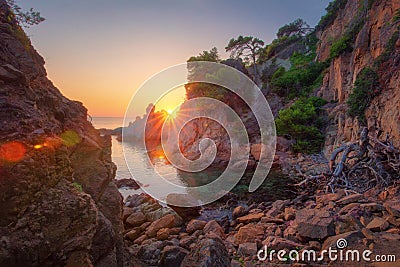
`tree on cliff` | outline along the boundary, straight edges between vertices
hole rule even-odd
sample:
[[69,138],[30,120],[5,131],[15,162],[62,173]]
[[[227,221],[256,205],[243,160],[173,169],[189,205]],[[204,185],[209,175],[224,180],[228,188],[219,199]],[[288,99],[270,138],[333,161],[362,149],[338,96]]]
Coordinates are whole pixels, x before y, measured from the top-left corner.
[[247,62],[251,61],[253,65],[254,77],[254,81],[257,83],[259,80],[259,75],[257,71],[256,63],[262,49],[264,45],[264,41],[261,40],[252,36],[244,36],[240,35],[237,39],[232,38],[228,44],[225,48],[226,52],[231,52],[231,58],[239,58],[243,57],[244,61]]
[[290,23],[285,25],[278,30],[277,36],[278,38],[296,36],[303,36],[309,33],[314,28],[310,28],[310,26],[303,20],[299,18],[294,21]]
[[30,27],[28,26],[36,25],[44,21],[45,19],[41,16],[40,12],[36,11],[32,8],[31,8],[27,11],[22,11],[21,7],[15,3],[15,0],[6,0],[6,2],[10,8],[10,9],[15,17],[16,21],[21,25],[25,27]]

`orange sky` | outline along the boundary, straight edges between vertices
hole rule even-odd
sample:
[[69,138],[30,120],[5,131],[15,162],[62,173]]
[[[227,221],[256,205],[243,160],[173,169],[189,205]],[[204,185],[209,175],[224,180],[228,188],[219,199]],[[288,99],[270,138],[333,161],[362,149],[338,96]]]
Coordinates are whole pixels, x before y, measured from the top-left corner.
[[[32,7],[41,12],[46,21],[37,26],[30,27],[27,32],[35,47],[44,58],[49,76],[62,93],[71,99],[83,102],[92,116],[105,116],[116,117],[123,116],[130,100],[135,91],[144,81],[165,68],[185,62],[189,57],[216,46],[224,58],[228,55],[223,51],[230,38],[240,35],[252,35],[260,38],[268,43],[273,39],[278,28],[300,16],[313,25],[317,23],[329,0],[312,0],[304,1],[290,0],[268,1],[256,0],[251,4],[244,1],[221,0],[217,1],[153,0],[149,1],[121,0],[88,0],[76,2],[68,0],[49,1],[45,0],[17,0],[24,10]],[[174,93],[172,99],[167,101],[171,106],[183,100],[183,89],[180,94]],[[135,108],[138,116],[144,114],[148,104],[144,99],[143,104]]]

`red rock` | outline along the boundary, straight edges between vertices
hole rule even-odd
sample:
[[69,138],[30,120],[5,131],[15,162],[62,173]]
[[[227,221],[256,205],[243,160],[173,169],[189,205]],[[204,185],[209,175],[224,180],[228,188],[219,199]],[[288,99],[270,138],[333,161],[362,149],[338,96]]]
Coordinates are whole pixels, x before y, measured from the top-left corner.
[[142,232],[139,228],[135,228],[129,231],[129,232],[125,234],[125,238],[126,238],[132,241],[136,240],[141,234]]
[[146,222],[146,218],[145,215],[141,212],[134,212],[126,219],[126,223],[131,226],[134,227],[140,226],[141,225]]
[[362,199],[364,199],[364,196],[361,194],[352,194],[345,197],[344,197],[337,201],[338,204],[342,205],[346,205],[350,203],[356,203]]
[[257,244],[255,243],[247,243],[249,242],[245,243],[239,244],[238,251],[237,249],[237,254],[240,256],[246,257],[247,256],[252,256],[257,255]]
[[400,218],[400,201],[388,201],[384,203],[385,210],[386,209],[392,216],[399,218]]
[[193,219],[188,224],[186,228],[186,231],[190,234],[198,230],[202,230],[205,226],[208,223],[206,222],[201,220],[197,220]]
[[249,214],[245,216],[237,218],[238,223],[242,223],[247,224],[252,222],[256,222],[260,220],[264,215],[264,214],[262,211],[261,213],[257,213]]
[[233,219],[235,219],[239,217],[243,216],[247,213],[247,209],[242,206],[237,206],[233,211],[232,215]]
[[143,241],[145,241],[147,238],[148,237],[144,234],[142,235],[136,239],[134,240],[134,244],[136,244],[141,245]]
[[171,228],[175,226],[179,225],[180,222],[176,215],[172,214],[168,214],[163,217],[151,223],[151,225],[147,228],[146,233],[147,236],[152,237],[156,236],[157,233],[160,229],[165,228]]
[[204,234],[207,234],[212,233],[218,236],[223,239],[225,238],[225,234],[223,229],[215,220],[211,220],[213,221],[209,221],[204,227],[203,230]]
[[333,217],[327,210],[307,209],[302,209],[297,212],[295,221],[296,229],[300,236],[307,238],[314,239],[323,239],[330,235],[334,235],[335,233],[333,221]]
[[258,240],[262,240],[264,236],[264,230],[265,230],[264,226],[257,224],[249,224],[240,228],[236,234],[234,235],[235,239],[235,244],[240,244],[248,242],[255,242]]
[[164,240],[168,239],[168,238],[170,235],[170,229],[168,228],[164,228],[160,229],[157,233],[157,239],[160,240]]
[[375,217],[366,227],[366,228],[371,230],[372,231],[377,232],[386,230],[389,226],[389,223],[384,219],[380,217]]
[[288,249],[289,250],[297,250],[303,247],[304,247],[304,245],[276,236],[268,236],[262,243],[262,244],[267,246],[268,248],[276,250]]

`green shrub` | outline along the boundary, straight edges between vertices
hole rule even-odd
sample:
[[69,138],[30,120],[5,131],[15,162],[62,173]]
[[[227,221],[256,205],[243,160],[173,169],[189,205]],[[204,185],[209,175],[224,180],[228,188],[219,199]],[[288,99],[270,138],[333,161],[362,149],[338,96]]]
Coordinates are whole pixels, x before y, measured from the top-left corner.
[[317,30],[322,30],[331,25],[336,18],[340,9],[344,8],[347,3],[347,0],[335,0],[331,2],[330,2],[327,8],[325,9],[327,13],[323,16],[322,15],[321,19],[316,27]]
[[286,109],[280,111],[278,116],[275,121],[278,135],[288,135],[296,141],[292,148],[294,152],[311,153],[317,153],[321,150],[324,140],[323,130],[324,126],[324,122],[321,115],[321,107],[327,103],[324,99],[316,97],[312,97],[308,98],[303,98],[296,101],[293,105]]
[[345,35],[346,36],[343,36],[334,42],[332,44],[330,50],[330,58],[335,58],[347,50],[351,47],[351,40],[349,36]]
[[286,96],[290,99],[300,96],[306,96],[311,91],[316,88],[322,79],[321,75],[327,66],[327,62],[314,62],[313,60],[315,57],[315,52],[310,52],[312,53],[304,54],[294,53],[291,58],[292,66],[290,70],[286,71],[279,69],[273,74],[271,81],[272,89],[278,94],[282,96]]
[[349,108],[348,113],[353,117],[357,116],[360,123],[365,124],[365,110],[369,105],[373,97],[378,94],[380,90],[379,83],[379,77],[376,71],[371,68],[366,67],[358,75],[356,79],[352,93],[351,93],[347,102]]

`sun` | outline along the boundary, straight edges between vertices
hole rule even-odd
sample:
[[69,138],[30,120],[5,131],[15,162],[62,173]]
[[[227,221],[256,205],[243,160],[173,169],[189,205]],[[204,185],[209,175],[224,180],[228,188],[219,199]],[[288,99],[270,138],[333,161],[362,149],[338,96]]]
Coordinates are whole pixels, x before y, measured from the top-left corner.
[[167,112],[170,116],[174,111],[170,109],[168,109]]

